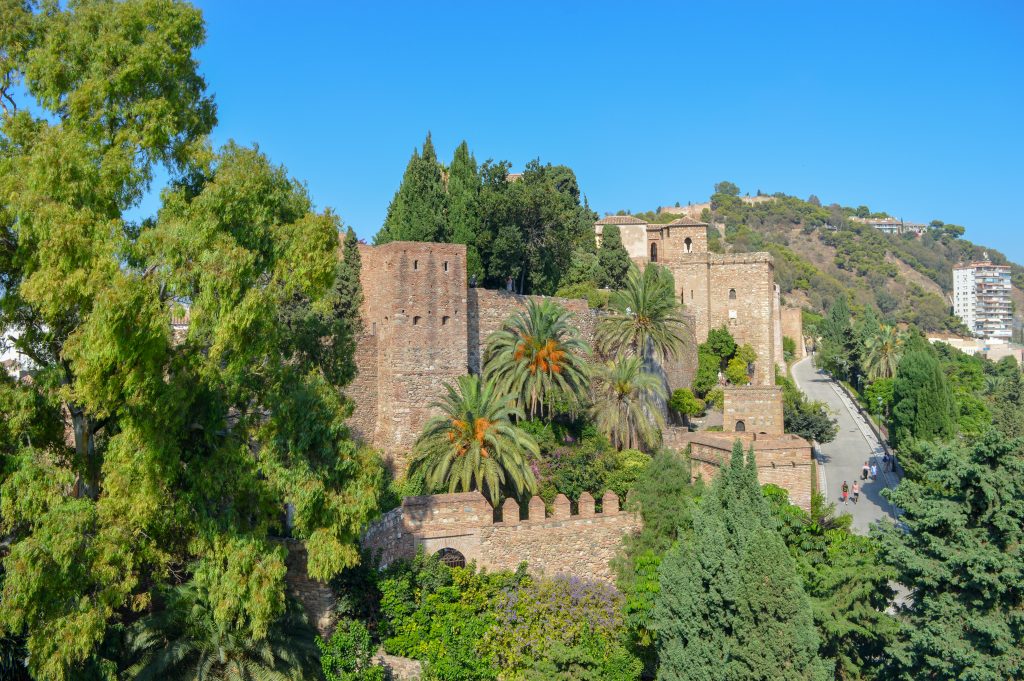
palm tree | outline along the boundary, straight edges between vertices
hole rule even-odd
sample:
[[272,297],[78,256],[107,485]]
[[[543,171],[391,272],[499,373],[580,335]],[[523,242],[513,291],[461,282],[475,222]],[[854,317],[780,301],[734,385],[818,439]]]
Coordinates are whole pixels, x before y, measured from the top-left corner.
[[315,634],[308,624],[298,604],[289,600],[285,616],[269,629],[265,637],[255,639],[248,633],[216,621],[210,603],[190,583],[171,590],[166,608],[136,622],[127,632],[125,649],[127,656],[133,662],[124,675],[137,681],[160,680],[173,681],[191,679],[207,681],[296,681],[319,676],[319,651],[315,643]]
[[1002,375],[986,375],[984,379],[984,394],[991,396],[996,395],[1002,392],[1008,384],[1008,381],[1006,377]]
[[448,486],[449,492],[479,490],[496,506],[503,491],[509,491],[520,497],[525,493],[535,494],[537,490],[536,480],[527,455],[539,456],[539,447],[530,435],[512,423],[512,417],[524,418],[522,411],[512,405],[508,397],[498,391],[493,383],[468,374],[458,379],[458,389],[446,383],[447,393],[445,400],[432,404],[442,412],[429,420],[414,447],[414,458],[409,471],[410,476],[422,469],[429,489]]
[[518,407],[532,418],[542,412],[546,404],[550,415],[552,400],[561,395],[576,403],[587,388],[585,354],[589,353],[588,347],[570,321],[570,315],[562,306],[547,300],[539,302],[530,299],[525,309],[511,316],[501,330],[492,334],[488,340],[484,368],[487,378],[494,381],[498,390],[515,398]]
[[592,413],[599,430],[607,436],[617,448],[651,448],[657,444],[664,421],[659,404],[667,397],[663,382],[659,376],[644,369],[643,358],[636,356],[630,356],[608,361],[597,366],[594,372]]
[[903,350],[903,338],[899,331],[892,326],[880,325],[876,331],[865,340],[865,352],[864,363],[867,375],[870,379],[894,377]]
[[634,266],[627,276],[625,288],[612,293],[609,302],[610,314],[603,318],[598,326],[597,341],[599,350],[606,356],[621,355],[628,351],[636,355],[659,360],[679,355],[686,342],[686,325],[680,314],[680,305],[676,299],[673,278],[668,269],[649,263],[642,272]]

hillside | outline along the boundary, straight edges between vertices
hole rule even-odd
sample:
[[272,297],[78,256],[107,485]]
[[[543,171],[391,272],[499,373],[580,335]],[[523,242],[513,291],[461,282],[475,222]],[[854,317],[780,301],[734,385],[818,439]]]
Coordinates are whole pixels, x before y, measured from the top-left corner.
[[855,306],[872,306],[890,321],[915,324],[926,330],[961,330],[959,321],[950,314],[949,298],[952,288],[952,267],[958,262],[981,258],[986,252],[993,262],[1012,265],[1015,314],[1019,326],[1024,298],[1024,268],[1007,260],[998,250],[975,244],[963,238],[964,228],[935,221],[923,235],[888,235],[851,218],[884,217],[886,213],[874,212],[864,206],[853,208],[835,204],[824,206],[813,196],[806,200],[780,193],[769,196],[741,197],[735,184],[724,182],[717,185],[709,203],[678,207],[678,213],[671,207],[662,207],[658,212],[640,213],[637,217],[665,223],[675,215],[689,214],[724,228],[724,239],[712,239],[712,248],[730,252],[770,251],[776,259],[776,280],[788,302],[822,313],[838,295],[846,293]]

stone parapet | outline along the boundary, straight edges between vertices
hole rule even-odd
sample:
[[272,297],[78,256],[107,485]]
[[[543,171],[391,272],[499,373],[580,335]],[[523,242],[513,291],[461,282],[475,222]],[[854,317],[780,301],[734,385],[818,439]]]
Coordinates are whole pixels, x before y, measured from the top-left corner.
[[580,496],[575,514],[569,499],[562,495],[555,497],[552,515],[546,515],[543,501],[538,497],[532,497],[527,509],[521,509],[513,499],[506,500],[502,506],[501,519],[496,521],[490,505],[478,492],[406,498],[401,507],[391,511],[366,529],[361,544],[378,558],[379,566],[384,567],[398,559],[413,557],[419,549],[432,555],[443,549],[455,549],[468,561],[475,561],[479,567],[494,570],[514,569],[522,562],[527,562],[532,572],[543,574],[575,574],[591,576],[611,581],[613,577],[609,565],[624,536],[639,531],[642,522],[637,514],[621,510],[619,498],[609,491],[603,498],[600,511],[595,510],[595,500],[587,493]]

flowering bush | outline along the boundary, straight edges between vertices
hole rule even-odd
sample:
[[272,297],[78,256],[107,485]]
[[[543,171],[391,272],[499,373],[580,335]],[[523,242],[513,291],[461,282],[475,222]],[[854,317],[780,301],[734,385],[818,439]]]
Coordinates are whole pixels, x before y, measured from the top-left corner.
[[505,679],[600,679],[612,681],[638,678],[642,665],[625,647],[621,596],[611,585],[572,577],[559,576],[552,579],[527,580],[517,588],[505,590],[497,601],[496,623],[485,644],[501,669]]

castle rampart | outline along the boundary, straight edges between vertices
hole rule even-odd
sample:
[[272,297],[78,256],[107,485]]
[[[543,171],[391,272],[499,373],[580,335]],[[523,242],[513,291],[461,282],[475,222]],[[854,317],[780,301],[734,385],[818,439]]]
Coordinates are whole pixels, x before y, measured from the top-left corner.
[[571,502],[562,494],[556,497],[551,515],[546,515],[544,504],[539,497],[532,498],[528,508],[521,509],[514,500],[508,499],[497,513],[478,492],[405,498],[401,507],[392,510],[367,529],[362,541],[363,546],[377,556],[381,567],[403,558],[412,558],[419,549],[428,554],[457,551],[466,562],[475,561],[478,567],[493,570],[513,570],[524,560],[534,574],[582,574],[610,581],[613,577],[609,564],[625,535],[639,531],[642,522],[637,514],[620,510],[620,501],[612,492],[605,493],[598,511],[594,498],[586,492],[581,495],[574,514]]

